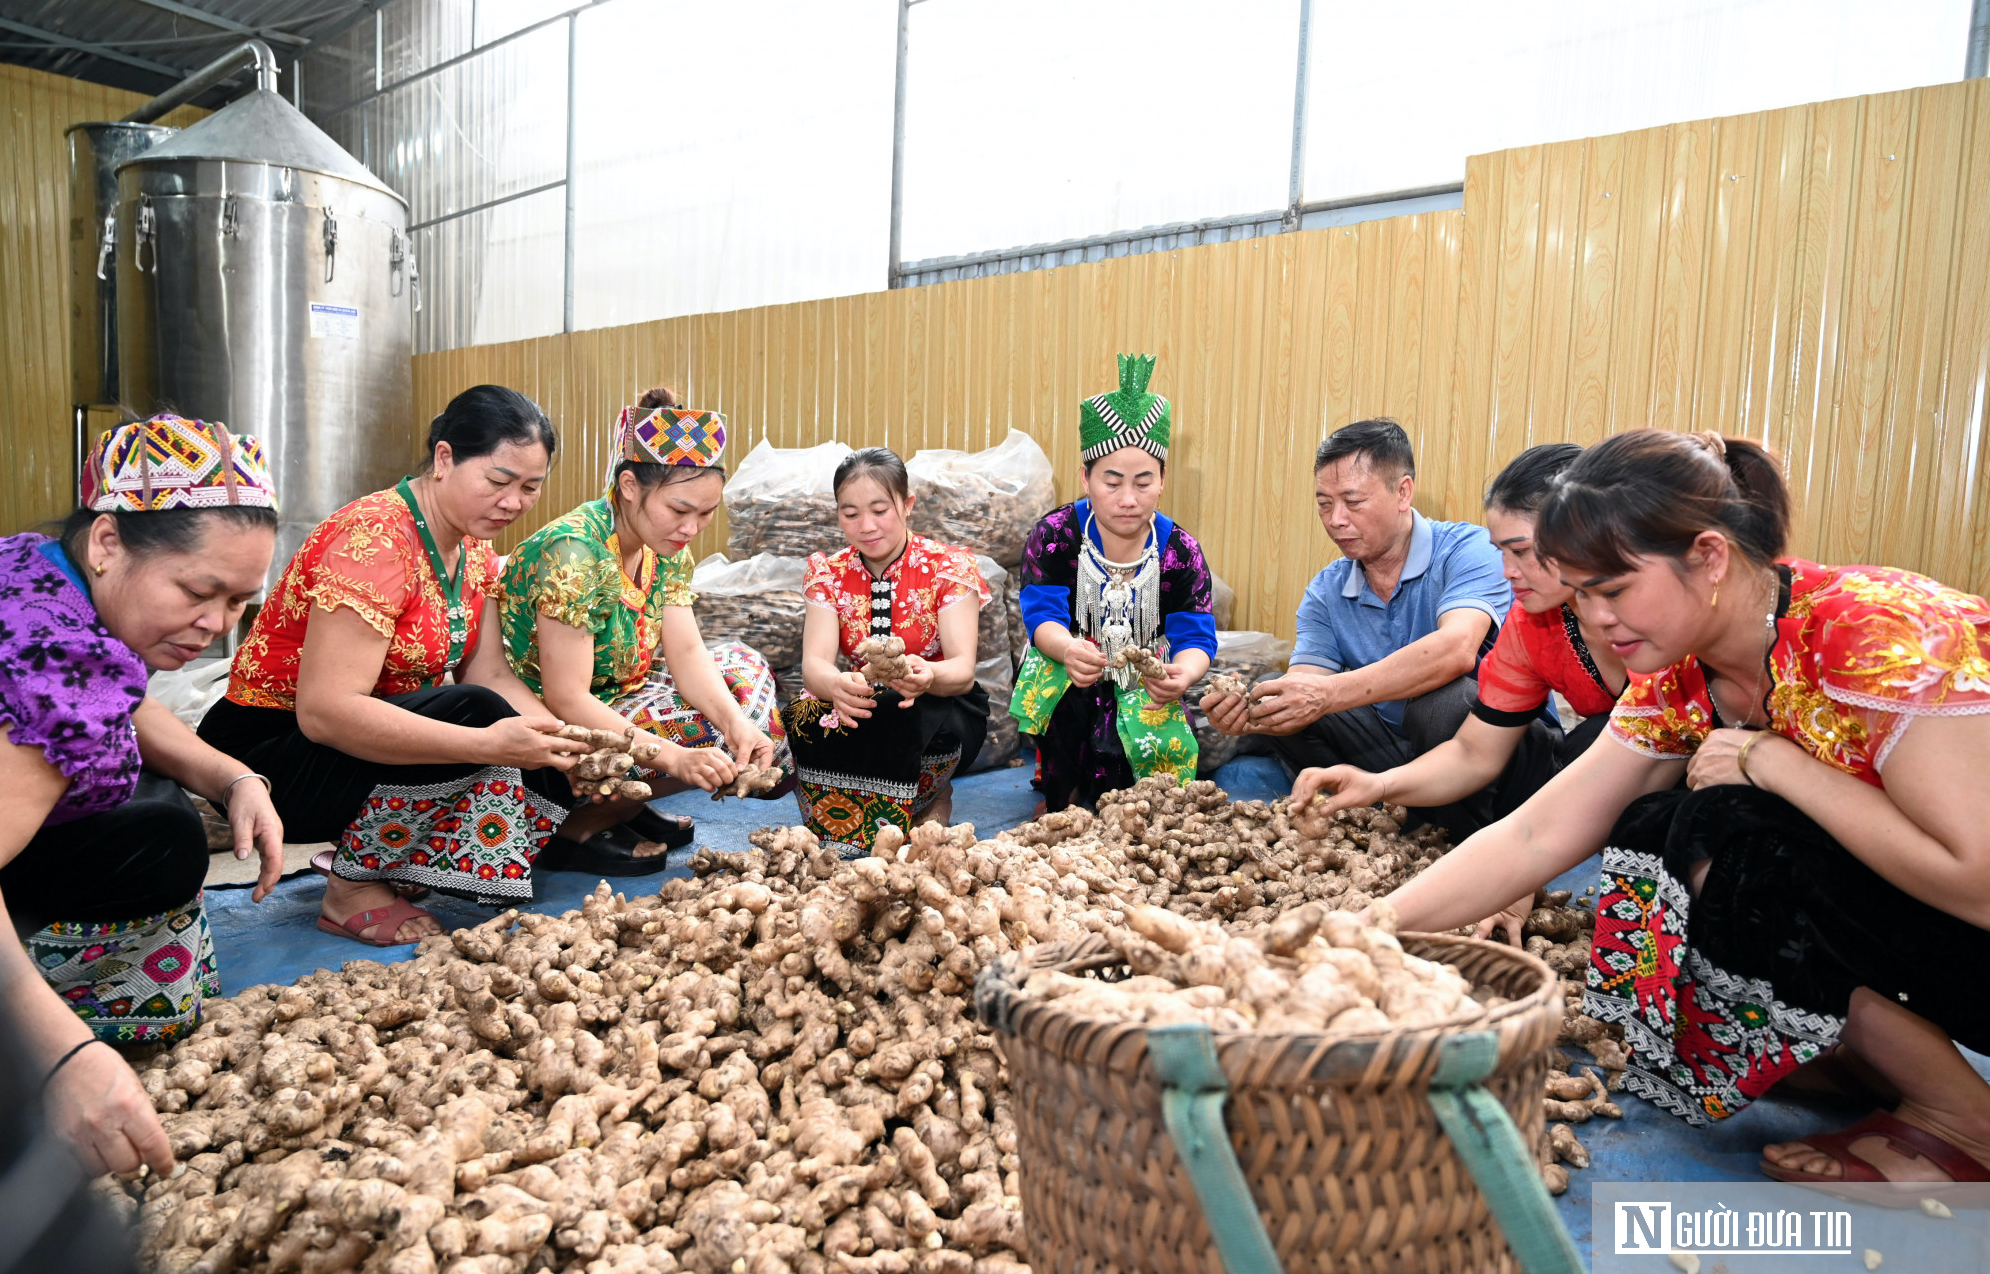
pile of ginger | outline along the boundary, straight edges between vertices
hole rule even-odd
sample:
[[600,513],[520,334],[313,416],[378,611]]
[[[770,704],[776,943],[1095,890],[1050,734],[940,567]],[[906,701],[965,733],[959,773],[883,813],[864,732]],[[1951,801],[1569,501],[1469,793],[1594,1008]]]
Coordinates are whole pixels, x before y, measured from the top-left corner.
[[664,881],[659,895],[628,900],[601,886],[579,911],[553,916],[505,912],[486,924],[423,940],[412,960],[390,966],[367,960],[208,1003],[200,1027],[140,1070],[184,1171],[106,1186],[113,1200],[136,1212],[146,1268],[178,1274],[533,1274],[868,1272],[1026,1273],[1014,1127],[1002,1057],[971,1011],[973,979],[995,957],[1030,946],[1189,920],[1243,932],[1300,911],[1331,937],[1342,922],[1323,913],[1364,908],[1444,852],[1436,833],[1402,834],[1400,809],[1345,811],[1309,838],[1292,825],[1282,802],[1233,802],[1207,781],[1173,789],[1157,778],[1107,797],[1097,813],[1059,812],[983,841],[969,825],[882,832],[872,857],[843,862],[800,827],[758,832],[746,854],[697,853],[693,878]]
[[1214,1030],[1319,1033],[1369,1032],[1437,1025],[1479,1008],[1468,982],[1454,967],[1407,954],[1395,935],[1395,912],[1386,901],[1378,901],[1365,914],[1328,910],[1317,901],[1292,909],[1251,936],[1232,935],[1214,924],[1189,920],[1155,906],[1137,906],[1126,911],[1127,931],[1109,931],[1108,937],[1135,975],[1113,983],[1045,969],[1030,974],[1021,991],[1028,998],[1058,1001],[1060,1009],[1080,1016],[1114,1018],[1158,1027],[1196,1021]]

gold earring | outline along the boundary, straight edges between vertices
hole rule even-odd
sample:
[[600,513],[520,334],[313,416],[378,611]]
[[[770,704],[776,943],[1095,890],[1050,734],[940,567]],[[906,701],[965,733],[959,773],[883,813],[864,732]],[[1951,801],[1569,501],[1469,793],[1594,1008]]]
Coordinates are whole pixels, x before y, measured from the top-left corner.
[[104,574],[105,568],[102,564],[97,564],[93,566],[94,575],[101,577]]
[[1720,581],[1716,580],[1710,600],[1710,609],[1717,609]]

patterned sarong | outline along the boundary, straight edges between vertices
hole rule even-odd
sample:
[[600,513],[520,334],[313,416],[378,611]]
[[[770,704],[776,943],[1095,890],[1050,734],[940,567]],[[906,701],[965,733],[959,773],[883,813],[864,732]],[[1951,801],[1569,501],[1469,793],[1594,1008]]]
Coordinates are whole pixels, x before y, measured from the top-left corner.
[[[1174,777],[1178,785],[1194,780],[1200,751],[1182,704],[1178,701],[1149,710],[1146,688],[1138,683],[1132,689],[1112,686],[1116,707],[1115,728],[1136,780],[1160,773]],[[1071,684],[1065,665],[1047,658],[1033,645],[1025,655],[1012,697],[1011,711],[1021,733],[1041,736],[1049,726],[1053,712]]]
[[[638,727],[685,748],[724,745],[722,734],[699,712],[683,700],[667,667],[659,660],[653,664],[648,679],[641,687],[614,700],[610,707]],[[786,769],[783,726],[776,705],[777,680],[764,657],[744,643],[732,641],[710,649],[727,688],[750,721],[776,743],[776,763]]]
[[220,992],[210,931],[200,894],[183,906],[155,915],[122,922],[55,922],[29,936],[24,943],[28,956],[42,976],[101,1040],[117,1044],[172,1041],[189,1032],[197,1022],[203,1000]]
[[493,906],[532,899],[531,866],[569,812],[525,786],[516,767],[483,767],[467,778],[418,787],[383,785],[374,788],[336,845],[340,879],[418,884]]

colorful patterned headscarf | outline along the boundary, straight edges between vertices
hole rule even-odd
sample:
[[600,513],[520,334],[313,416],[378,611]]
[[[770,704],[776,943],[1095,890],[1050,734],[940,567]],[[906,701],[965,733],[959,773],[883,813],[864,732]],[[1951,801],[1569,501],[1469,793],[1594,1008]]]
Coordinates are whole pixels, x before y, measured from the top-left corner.
[[1083,401],[1080,410],[1080,438],[1082,458],[1087,464],[1124,447],[1137,447],[1166,462],[1171,434],[1171,406],[1166,398],[1146,391],[1156,363],[1154,356],[1122,354],[1118,356],[1120,384],[1117,391],[1094,396]]
[[145,421],[128,423],[104,432],[90,456],[82,479],[80,496],[83,506],[98,512],[146,512],[182,508],[202,509],[235,506],[277,508],[276,490],[261,443],[253,436],[232,434],[225,425],[161,414]]
[[611,456],[607,480],[612,483],[614,467],[622,461],[705,468],[719,464],[726,442],[726,420],[720,413],[679,407],[624,407],[618,417],[615,449]]

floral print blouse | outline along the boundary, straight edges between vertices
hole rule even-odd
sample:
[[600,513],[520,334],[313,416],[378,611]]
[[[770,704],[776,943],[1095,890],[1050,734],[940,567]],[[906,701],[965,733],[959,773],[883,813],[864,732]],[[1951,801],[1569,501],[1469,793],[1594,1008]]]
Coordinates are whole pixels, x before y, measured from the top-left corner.
[[[1990,603],[1912,572],[1868,566],[1829,567],[1793,558],[1780,563],[1788,578],[1788,599],[1777,621],[1777,638],[1770,652],[1769,725],[1822,761],[1878,787],[1886,758],[1915,716],[1990,713]],[[1690,657],[1648,678],[1633,679],[1611,715],[1610,733],[1635,751],[1657,759],[1688,757],[1719,724],[1698,659]]]
[[148,672],[141,658],[104,628],[81,577],[56,541],[36,533],[0,538],[0,719],[13,745],[37,747],[71,782],[44,822],[54,825],[108,810],[128,801],[135,791],[142,763],[131,718],[145,694]]
[[536,620],[539,614],[595,635],[591,693],[609,703],[645,684],[660,644],[663,609],[671,606],[690,607],[696,599],[689,585],[694,565],[689,547],[666,559],[644,546],[634,579],[625,572],[611,504],[606,498],[590,501],[535,532],[507,559],[502,576],[499,609],[506,656],[513,671],[537,694],[541,692]]
[[[903,640],[908,653],[930,660],[942,658],[938,616],[956,602],[973,595],[977,611],[993,598],[971,551],[910,534],[904,551],[884,572],[880,580],[892,584],[892,634]],[[858,647],[872,634],[872,578],[856,547],[851,546],[830,554],[813,554],[808,561],[803,590],[807,603],[832,609],[838,618],[839,648],[845,659],[855,660]]]
[[[294,710],[301,651],[313,608],[327,612],[348,607],[390,643],[372,694],[393,696],[437,685],[449,670],[448,607],[411,513],[395,489],[359,497],[317,526],[292,558],[234,658],[227,697],[240,705]],[[477,645],[485,597],[495,588],[498,561],[489,543],[466,536],[461,542],[461,596],[469,629],[462,656],[466,661]]]

